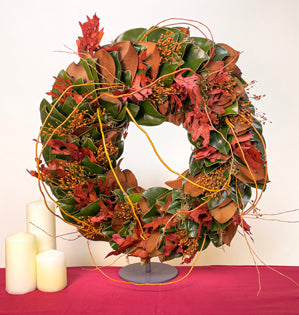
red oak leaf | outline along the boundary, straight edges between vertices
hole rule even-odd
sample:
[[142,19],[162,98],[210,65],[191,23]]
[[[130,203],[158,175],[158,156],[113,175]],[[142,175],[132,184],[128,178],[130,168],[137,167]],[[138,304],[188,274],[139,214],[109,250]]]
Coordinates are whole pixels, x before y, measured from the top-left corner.
[[202,226],[205,225],[209,231],[213,218],[209,212],[208,208],[207,206],[203,206],[201,207],[196,208],[190,212],[186,212],[186,216],[187,215],[194,221],[198,223],[199,223],[198,234],[199,236]]
[[211,162],[215,162],[217,160],[221,160],[225,161],[229,159],[230,157],[229,155],[225,155],[220,152],[215,148],[209,145],[209,146],[198,149],[193,153],[196,153],[192,156],[194,159],[195,160],[199,160],[205,158],[209,159]]
[[[70,95],[75,101],[78,105],[86,94],[87,93],[80,95],[75,91],[73,89],[71,80],[67,78],[59,77],[61,78],[54,77],[55,81],[53,86],[52,91],[51,91],[45,94],[50,95],[54,98],[56,98],[60,97],[59,102],[63,104]],[[63,96],[62,95],[61,97],[62,93],[64,93]]]
[[177,234],[171,233],[173,234],[169,234],[165,235],[165,246],[163,248],[163,253],[165,256],[169,256],[172,251],[177,247],[179,241],[178,236]]
[[92,202],[96,201],[98,198],[98,197],[94,189],[95,185],[91,183],[87,182],[85,182],[85,184],[83,186],[79,185],[75,187],[73,196],[74,198],[78,203],[79,204],[75,205],[75,209],[80,209],[86,206]]
[[[246,161],[253,172],[254,172],[254,169],[259,168],[259,169],[263,168],[262,164],[265,164],[265,162],[262,158],[262,155],[256,147],[254,147],[250,140],[252,135],[250,133],[248,134],[242,135],[238,137],[233,139],[232,144],[233,151],[245,162]],[[239,143],[239,145],[238,146],[237,139]],[[244,158],[243,156],[244,153]]]
[[134,239],[130,236],[127,236],[124,242],[122,242],[118,250],[110,252],[106,257],[106,258],[112,255],[118,255],[126,251],[126,249],[127,249],[138,243],[139,241]]
[[181,73],[180,73],[175,77],[174,81],[176,82],[176,88],[181,90],[182,92],[186,91],[193,105],[197,106],[201,103],[204,103],[203,99],[201,95],[201,86],[197,83],[201,82],[202,78],[200,75],[194,74],[188,77],[183,77]]
[[208,118],[207,114],[196,107],[194,107],[194,109],[187,113],[185,121],[183,125],[185,127],[187,127],[188,131],[192,136],[192,141],[196,141],[200,136],[203,138],[202,146],[205,147],[209,144],[210,134],[210,130],[214,130],[214,129],[210,124],[209,118]]
[[80,26],[82,30],[83,37],[78,37],[77,44],[78,48],[78,52],[81,58],[82,58],[86,57],[86,53],[85,55],[84,52],[88,52],[93,57],[93,53],[99,49],[101,47],[99,45],[104,33],[103,28],[99,31],[99,18],[98,18],[95,13],[92,19],[90,19],[87,15],[87,22],[83,23],[79,22]]
[[167,229],[168,229],[175,224],[171,221],[172,222],[167,222],[171,219],[170,218],[169,216],[161,216],[163,217],[153,218],[153,221],[144,225],[144,228],[148,228],[152,227],[153,229],[153,231],[160,227],[162,225],[168,225],[164,227]]

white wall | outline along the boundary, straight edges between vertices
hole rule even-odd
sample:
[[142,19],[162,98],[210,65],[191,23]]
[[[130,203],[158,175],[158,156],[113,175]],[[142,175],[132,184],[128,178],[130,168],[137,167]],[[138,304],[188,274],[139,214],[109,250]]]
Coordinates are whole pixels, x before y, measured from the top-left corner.
[[[121,0],[105,1],[60,0],[42,1],[1,0],[0,6],[1,58],[1,111],[0,120],[1,150],[0,159],[1,171],[0,194],[1,201],[0,230],[0,267],[4,267],[4,240],[7,235],[25,230],[25,203],[41,198],[36,180],[26,173],[26,169],[34,169],[34,142],[40,126],[39,113],[39,103],[53,83],[53,76],[70,63],[78,60],[76,56],[55,51],[67,50],[64,45],[76,50],[76,39],[80,32],[78,21],[85,21],[85,15],[92,16],[96,11],[106,32],[102,42],[107,43],[124,30],[135,27],[149,27],[159,21],[169,17],[193,18],[209,25],[217,42],[224,42],[243,52],[239,64],[247,81],[257,80],[254,93],[264,93],[268,96],[256,104],[273,123],[266,125],[264,133],[267,141],[270,182],[259,207],[266,213],[272,213],[299,208],[298,195],[299,190],[298,175],[298,113],[298,16],[299,2],[295,0],[233,0],[219,1],[201,0],[183,1],[179,0],[125,1]],[[299,225],[295,223],[282,223],[252,220],[247,221],[252,227],[255,249],[266,263],[277,265],[299,265]],[[162,185],[164,181],[175,177],[163,169],[149,150],[147,144],[136,147],[133,143],[144,138],[132,125],[129,130],[123,167],[131,168],[139,179],[140,185],[146,187]],[[172,167],[179,171],[185,171],[190,150],[184,130],[167,125],[148,129],[159,150]],[[231,247],[224,250],[209,247],[202,255],[198,264],[252,264],[252,260],[244,240],[239,234],[234,240]],[[66,253],[69,265],[91,265],[86,245],[86,240],[68,241],[58,238],[58,248]],[[113,260],[103,260],[110,247],[104,243],[91,244],[98,264],[109,263]],[[59,220],[57,224],[57,235],[74,230]],[[289,216],[283,215],[281,219],[299,220],[299,212]],[[124,258],[116,264],[126,263]]]

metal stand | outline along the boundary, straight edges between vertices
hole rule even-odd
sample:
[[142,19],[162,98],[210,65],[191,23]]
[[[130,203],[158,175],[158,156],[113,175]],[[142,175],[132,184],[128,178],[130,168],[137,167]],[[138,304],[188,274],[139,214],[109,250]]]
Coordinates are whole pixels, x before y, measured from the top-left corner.
[[153,263],[149,262],[146,266],[142,266],[140,263],[136,263],[128,265],[120,269],[119,276],[126,281],[137,283],[161,283],[166,282],[174,278],[179,274],[177,268],[167,264],[153,262]]

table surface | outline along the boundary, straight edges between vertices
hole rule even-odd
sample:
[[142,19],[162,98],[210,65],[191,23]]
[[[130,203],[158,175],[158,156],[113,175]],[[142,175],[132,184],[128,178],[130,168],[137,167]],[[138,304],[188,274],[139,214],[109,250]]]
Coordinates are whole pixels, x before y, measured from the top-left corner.
[[[183,281],[170,285],[156,286],[139,286],[114,282],[104,277],[94,267],[74,267],[68,268],[68,285],[64,290],[53,293],[45,293],[38,290],[22,295],[10,295],[5,290],[5,270],[0,268],[0,314],[116,314],[140,314],[144,315],[151,314],[169,314],[173,315],[202,314],[299,314],[299,287],[286,278],[270,270],[264,266],[258,268],[261,276],[261,293],[257,296],[259,286],[256,266],[204,266],[195,267],[191,274]],[[279,266],[274,268],[299,283],[299,267]],[[107,267],[102,270],[111,277],[120,280],[118,273],[120,267]],[[179,272],[178,279],[184,276],[188,271],[190,267],[177,267]]]

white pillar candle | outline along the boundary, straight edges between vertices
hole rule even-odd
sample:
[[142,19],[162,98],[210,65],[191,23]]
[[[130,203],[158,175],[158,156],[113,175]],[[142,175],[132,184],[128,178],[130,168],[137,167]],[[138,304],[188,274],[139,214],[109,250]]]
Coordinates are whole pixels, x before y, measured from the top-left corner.
[[[52,249],[56,249],[56,230],[55,217],[45,205],[44,201],[40,200],[36,201],[27,204],[27,221],[26,219],[27,225],[27,232],[34,234],[36,236],[37,246],[37,253],[47,250]],[[51,202],[47,201],[48,207],[55,213],[55,204]]]
[[5,253],[6,291],[11,294],[22,294],[30,292],[36,289],[36,243],[35,236],[31,234],[27,233],[17,233],[7,237],[5,243]]
[[64,289],[67,285],[67,280],[66,261],[64,253],[60,251],[54,250],[49,250],[38,254],[36,257],[37,279],[37,287],[40,291],[49,292],[55,292]]

